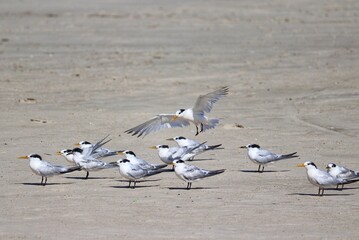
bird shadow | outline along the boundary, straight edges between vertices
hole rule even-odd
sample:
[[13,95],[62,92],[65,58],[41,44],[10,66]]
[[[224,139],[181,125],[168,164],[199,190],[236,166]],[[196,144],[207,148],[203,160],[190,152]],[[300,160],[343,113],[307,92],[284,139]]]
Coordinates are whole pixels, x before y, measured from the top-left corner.
[[64,178],[73,179],[87,180],[94,179],[114,179],[114,177],[88,177],[87,179],[84,177],[66,177]]
[[55,182],[50,183],[46,183],[46,185],[42,185],[41,183],[30,183],[27,182],[23,183],[16,183],[19,184],[30,186],[43,186],[58,185],[62,185],[73,184],[73,182],[69,183],[55,183],[57,182],[53,183]]
[[214,189],[216,188],[206,187],[192,187],[189,189],[188,189],[185,187],[168,187],[169,190],[187,190],[185,191],[192,190],[199,190],[210,189]]
[[[303,196],[308,196],[321,197],[317,195],[319,194],[309,193],[290,193],[292,194],[286,194],[290,196],[290,195]],[[349,196],[354,194],[332,194],[324,193],[323,197],[324,196]],[[328,188],[327,190],[329,190]]]
[[213,161],[217,159],[211,158],[203,158],[199,159],[187,160],[187,162],[193,162],[208,161]]
[[259,172],[256,170],[238,170],[238,171],[246,173],[269,173],[284,172],[288,172],[291,170],[264,170],[263,172]]
[[133,187],[133,186],[132,184],[130,188],[128,185],[112,186],[109,187],[113,188],[128,189],[135,189],[140,188],[146,188],[157,187],[160,185],[137,185],[140,182],[137,182],[136,187],[134,188]]
[[[160,179],[148,179],[144,180],[136,181],[136,183],[149,182],[156,182],[162,180]],[[128,180],[116,180],[114,181],[128,183]]]

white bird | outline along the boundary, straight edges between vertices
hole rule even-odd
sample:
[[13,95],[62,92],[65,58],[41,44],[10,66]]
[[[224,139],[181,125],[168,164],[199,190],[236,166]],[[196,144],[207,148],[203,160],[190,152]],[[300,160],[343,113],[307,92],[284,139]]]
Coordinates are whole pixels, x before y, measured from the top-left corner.
[[[359,177],[359,173],[358,171],[354,171],[342,166],[337,165],[333,163],[329,163],[326,168],[328,173],[332,176],[338,178],[350,179]],[[344,185],[343,183],[342,186],[341,190],[343,189]],[[339,183],[337,186],[337,190],[339,187]]]
[[[151,132],[155,132],[160,130],[164,128],[168,128],[181,127],[189,126],[191,122],[196,126],[196,136],[200,132],[204,132],[205,130],[215,128],[218,123],[219,123],[219,119],[210,119],[204,114],[210,112],[214,104],[222,97],[228,94],[228,87],[223,87],[205,95],[200,95],[192,108],[185,109],[181,109],[175,112],[175,114],[159,114],[144,123],[143,123],[124,132],[129,134],[136,135],[138,136],[136,137],[145,136]],[[200,125],[200,131],[197,129]]]
[[177,137],[166,139],[170,141],[175,141],[178,145],[180,147],[194,148],[200,145],[202,145],[199,147],[182,157],[182,160],[186,161],[189,160],[193,160],[195,156],[196,156],[206,151],[215,149],[219,149],[219,148],[222,144],[213,145],[201,144],[200,142],[181,136],[175,136]]
[[133,182],[133,188],[135,188],[136,184],[137,181],[143,178],[161,173],[162,169],[153,170],[149,169],[144,169],[137,165],[131,163],[130,160],[126,159],[121,159],[117,161],[119,168],[120,175],[129,180],[129,184],[128,186],[129,188],[131,186],[131,182]]
[[183,160],[182,158],[191,153],[202,146],[202,145],[206,143],[207,142],[204,142],[197,146],[192,148],[184,147],[170,147],[167,145],[160,145],[152,146],[149,148],[155,149],[159,150],[158,151],[159,158],[165,163],[169,165],[172,165],[174,160]]
[[[258,169],[257,171],[262,173],[264,170],[264,166],[267,164],[272,162],[281,160],[286,159],[298,157],[297,155],[294,155],[298,152],[294,152],[289,154],[283,154],[285,155],[280,154],[276,154],[264,149],[261,149],[259,145],[255,144],[249,144],[245,146],[241,146],[240,148],[246,148],[249,159],[253,162],[259,165]],[[261,166],[262,166],[262,170],[260,171]]]
[[175,160],[173,162],[176,176],[187,183],[187,187],[188,191],[191,188],[192,182],[198,181],[204,178],[216,175],[224,172],[225,170],[226,169],[214,170],[207,170],[191,165],[185,164],[184,160]]
[[297,165],[297,167],[304,167],[306,168],[307,178],[311,184],[315,185],[315,186],[319,187],[318,194],[318,196],[323,196],[324,192],[324,187],[341,184],[347,184],[359,181],[359,179],[355,180],[351,180],[340,178],[334,177],[325,171],[323,171],[317,168],[317,167],[313,162],[307,161],[307,162],[300,164]]
[[[96,158],[96,159],[110,156],[114,156],[118,154],[116,153],[119,151],[113,151],[104,147],[97,147],[92,153],[92,157]],[[95,145],[87,141],[80,141],[80,142],[75,144],[75,146],[82,148],[80,149],[85,149],[89,148],[91,149],[95,147],[97,143],[98,144],[101,144],[101,146],[111,141],[111,139],[107,140],[108,141],[102,142],[109,136],[107,136],[101,140],[95,144]]]
[[118,152],[118,154],[124,154],[126,157],[126,159],[130,160],[131,164],[140,166],[141,168],[151,170],[155,170],[163,168],[169,165],[165,164],[160,164],[158,165],[152,164],[142,159],[138,158],[134,152],[129,150],[126,150],[122,152]]
[[117,165],[111,163],[107,163],[98,159],[94,158],[91,153],[92,152],[88,152],[84,151],[87,149],[74,148],[72,151],[74,156],[73,158],[76,165],[80,166],[82,170],[86,171],[86,174],[85,179],[88,179],[89,173],[91,171],[96,171],[117,167]]
[[67,173],[78,170],[80,170],[80,167],[76,166],[77,167],[69,167],[57,165],[54,165],[46,161],[42,160],[41,156],[37,154],[31,154],[27,156],[22,156],[18,158],[21,159],[29,159],[29,164],[32,171],[36,174],[42,177],[41,181],[41,185],[45,186],[47,182],[47,178],[56,175]]
[[73,164],[75,164],[74,159],[73,161],[73,156],[72,149],[64,149],[62,150],[58,152],[57,151],[57,155],[61,155],[69,162]]

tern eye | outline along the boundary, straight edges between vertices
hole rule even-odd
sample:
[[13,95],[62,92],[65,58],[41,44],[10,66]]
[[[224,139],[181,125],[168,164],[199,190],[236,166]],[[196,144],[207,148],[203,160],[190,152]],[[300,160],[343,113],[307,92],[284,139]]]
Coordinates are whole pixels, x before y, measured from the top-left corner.
[[336,164],[332,163],[331,166],[331,167],[335,168],[333,167],[336,167]]
[[260,148],[260,146],[256,144],[252,144],[248,145],[248,148]]

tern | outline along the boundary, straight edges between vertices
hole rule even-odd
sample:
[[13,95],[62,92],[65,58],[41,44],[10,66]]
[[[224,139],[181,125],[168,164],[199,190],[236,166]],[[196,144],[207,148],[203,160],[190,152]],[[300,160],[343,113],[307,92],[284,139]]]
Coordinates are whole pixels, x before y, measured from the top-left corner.
[[165,164],[160,164],[158,165],[152,164],[142,159],[138,158],[134,152],[129,150],[126,150],[122,152],[118,152],[119,156],[120,154],[124,154],[126,157],[126,159],[130,160],[131,164],[140,166],[141,168],[151,170],[155,170],[163,168],[169,165]]
[[[264,149],[261,149],[259,145],[255,144],[249,144],[245,146],[241,146],[240,148],[245,148],[248,150],[247,153],[250,160],[255,163],[259,165],[257,172],[263,173],[265,165],[272,162],[281,160],[286,159],[298,157],[297,155],[294,155],[298,152],[294,152],[289,154],[283,154],[285,155],[280,154],[276,154]],[[262,170],[260,171],[261,166],[262,166]]]
[[202,153],[208,150],[219,149],[224,149],[222,148],[218,148],[223,144],[212,145],[212,146],[204,144],[201,144],[200,142],[181,136],[177,136],[172,138],[166,139],[170,141],[175,141],[178,145],[179,147],[183,147],[192,148],[202,145],[199,147],[182,157],[182,160],[186,161],[189,160],[189,161],[194,160],[194,157],[201,153]]
[[158,174],[162,172],[162,169],[153,170],[149,169],[144,169],[137,165],[131,163],[130,160],[126,159],[121,159],[117,161],[119,168],[120,175],[129,180],[129,184],[128,186],[130,189],[132,181],[134,183],[133,188],[137,187],[136,186],[136,182],[141,179],[150,176]]
[[[350,179],[359,177],[359,173],[358,171],[354,171],[342,166],[337,165],[333,163],[329,163],[326,168],[328,173],[332,176],[338,178]],[[340,184],[342,185],[341,191],[344,187],[344,184]],[[337,190],[339,187],[339,183],[337,186]]]
[[325,171],[318,169],[316,165],[312,162],[308,161],[307,162],[300,164],[297,165],[297,167],[304,167],[306,168],[307,178],[311,184],[315,185],[315,186],[319,187],[318,194],[318,196],[323,196],[324,192],[324,187],[341,184],[347,184],[359,181],[359,179],[353,180],[346,179],[342,178],[334,177]]
[[206,142],[204,142],[192,148],[188,147],[170,147],[167,145],[159,145],[149,147],[152,149],[157,149],[158,151],[159,158],[165,163],[169,165],[172,165],[174,160],[184,160],[186,159],[182,159],[187,156],[197,149],[203,146]]
[[184,164],[186,163],[182,160],[174,160],[173,163],[175,171],[176,176],[187,183],[187,187],[185,187],[189,190],[190,188],[191,190],[192,182],[198,181],[204,178],[216,175],[224,172],[225,170],[226,169],[214,170],[206,170],[192,165]]
[[[98,147],[93,151],[92,156],[95,158],[100,158],[117,155],[117,152],[119,151],[113,151],[109,149],[102,147]],[[82,148],[80,149],[85,149],[89,148],[91,149],[95,147],[97,143],[98,144],[102,144],[103,145],[112,140],[110,139],[105,142],[102,142],[109,136],[107,136],[101,140],[94,145],[88,141],[80,141],[80,142],[75,144],[75,146]]]
[[32,171],[36,174],[42,177],[41,181],[41,185],[45,186],[47,182],[47,178],[56,175],[72,172],[78,170],[80,170],[80,167],[76,166],[77,167],[69,167],[57,165],[54,165],[46,161],[42,160],[41,156],[37,154],[31,154],[27,156],[22,156],[18,158],[21,159],[29,159],[29,164]]
[[91,171],[96,171],[117,167],[117,165],[111,163],[107,163],[98,159],[94,158],[91,154],[92,153],[86,153],[85,150],[79,148],[75,148],[72,150],[73,154],[73,158],[76,165],[80,166],[82,170],[86,171],[86,174],[85,179],[88,179],[89,173]]
[[73,156],[72,149],[64,149],[60,151],[55,154],[60,155],[61,155],[69,162],[73,164],[75,163],[73,159]]
[[[164,128],[168,128],[181,127],[189,126],[191,122],[196,126],[196,135],[208,129],[214,129],[219,122],[219,119],[210,119],[204,114],[210,112],[213,106],[219,99],[228,94],[229,90],[227,86],[214,91],[204,95],[200,95],[197,99],[193,107],[186,109],[180,109],[173,114],[159,114],[147,121],[137,126],[132,128],[125,131],[125,133],[132,134],[133,136],[138,135],[136,137],[145,136],[151,132],[155,132],[160,130]],[[200,131],[198,130],[200,125]]]

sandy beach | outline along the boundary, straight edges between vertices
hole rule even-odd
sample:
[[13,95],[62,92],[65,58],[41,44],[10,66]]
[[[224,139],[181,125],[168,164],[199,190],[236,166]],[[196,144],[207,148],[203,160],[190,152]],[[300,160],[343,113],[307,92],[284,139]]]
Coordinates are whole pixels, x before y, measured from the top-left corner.
[[[359,171],[359,40],[359,1],[339,1],[249,1],[161,1],[120,1],[110,0],[70,1],[10,0],[0,2],[0,105],[1,147],[0,239],[359,239],[359,182],[346,186],[344,191],[326,190],[323,197],[316,196],[318,189],[307,181],[305,169],[296,167],[300,162],[313,161],[323,170],[330,161]],[[85,172],[81,171],[50,178],[46,187],[40,185],[41,178],[30,171],[28,161],[16,158],[35,152],[53,164],[68,165],[64,158],[55,154],[61,149],[74,147],[74,143],[84,140],[95,142],[108,134],[112,140],[106,146],[113,150],[128,149],[152,163],[162,163],[152,145],[164,144],[175,145],[165,139],[180,135],[210,144],[223,144],[224,149],[205,153],[197,157],[191,164],[207,169],[226,169],[225,173],[194,183],[191,190],[185,190],[186,184],[170,172],[150,177],[137,184],[137,189],[128,189],[126,180],[120,176],[117,168],[90,173],[90,178],[84,181]],[[208,116],[222,118],[218,127],[195,136],[195,127],[165,129],[142,138],[127,135],[124,131],[141,123],[160,113],[173,113],[178,109],[191,107],[199,95],[213,91],[222,86],[229,86],[229,94],[216,103]],[[279,153],[298,152],[299,158],[284,160],[266,167],[264,173],[255,173],[258,167],[248,159],[246,150],[238,147],[254,142],[269,150]],[[105,161],[115,161],[121,157],[108,157]]]

